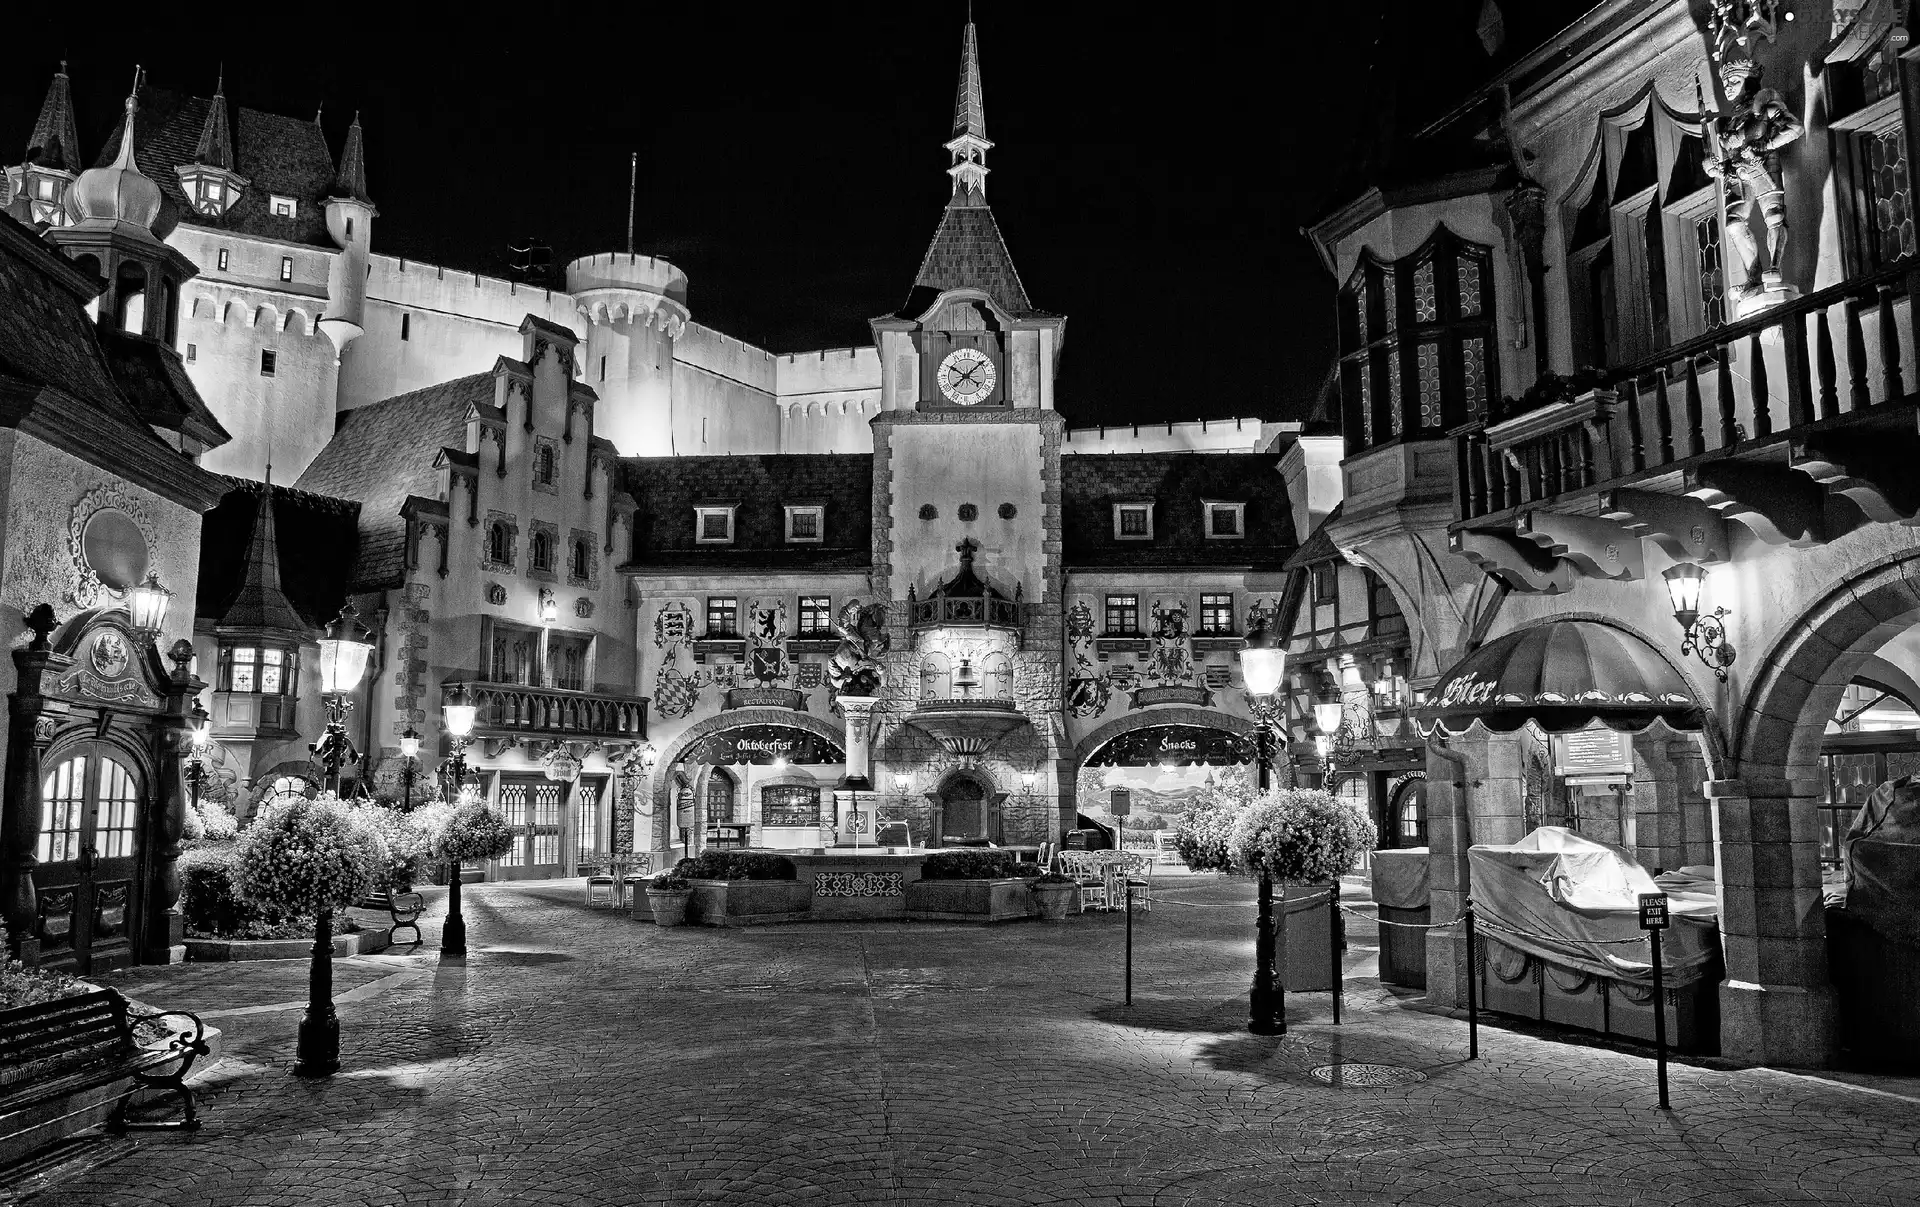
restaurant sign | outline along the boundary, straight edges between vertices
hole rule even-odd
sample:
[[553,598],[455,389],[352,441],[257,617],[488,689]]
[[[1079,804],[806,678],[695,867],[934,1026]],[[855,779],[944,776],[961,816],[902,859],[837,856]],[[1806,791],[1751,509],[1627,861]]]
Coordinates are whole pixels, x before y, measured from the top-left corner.
[[1095,752],[1087,761],[1088,765],[1147,766],[1167,764],[1185,766],[1205,763],[1214,766],[1251,763],[1253,757],[1252,742],[1228,731],[1192,725],[1166,725],[1140,728],[1120,735]]
[[709,734],[695,743],[681,757],[685,763],[724,766],[744,764],[769,765],[778,762],[794,764],[840,764],[845,762],[845,751],[836,743],[805,730],[779,725],[766,724],[745,726]]

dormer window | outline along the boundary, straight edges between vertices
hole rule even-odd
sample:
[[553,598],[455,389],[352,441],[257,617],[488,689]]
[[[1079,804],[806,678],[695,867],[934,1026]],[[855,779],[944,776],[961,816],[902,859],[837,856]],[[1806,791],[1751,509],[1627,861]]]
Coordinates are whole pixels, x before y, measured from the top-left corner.
[[1209,539],[1240,539],[1244,537],[1244,503],[1207,501],[1203,503],[1205,520],[1205,536]]
[[293,198],[280,195],[270,195],[270,211],[274,216],[291,219],[295,217],[297,210],[296,203]]
[[824,508],[820,506],[790,506],[785,507],[786,523],[786,541],[790,543],[817,543],[823,540],[823,526]]
[[728,544],[734,541],[734,523],[736,507],[732,505],[695,506],[696,544]]
[[1150,540],[1153,536],[1153,505],[1149,502],[1115,504],[1113,514],[1114,538],[1122,540]]

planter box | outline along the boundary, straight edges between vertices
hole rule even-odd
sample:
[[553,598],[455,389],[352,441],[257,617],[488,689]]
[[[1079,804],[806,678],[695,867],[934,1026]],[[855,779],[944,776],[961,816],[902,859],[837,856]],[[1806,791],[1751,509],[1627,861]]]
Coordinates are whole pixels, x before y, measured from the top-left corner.
[[[1383,982],[1425,990],[1427,985],[1426,930],[1411,928],[1415,926],[1423,927],[1431,922],[1430,907],[1404,909],[1382,905],[1378,908],[1379,928],[1379,979]],[[1411,925],[1390,925],[1400,923]]]
[[[107,1121],[119,1099],[133,1083],[125,1077],[104,1086],[78,1091],[0,1115],[0,1167],[12,1166],[44,1148]],[[209,1054],[198,1059],[193,1070],[195,1078],[218,1061],[222,1053],[222,1033],[215,1026],[204,1025],[203,1036],[209,1047]],[[152,1008],[137,1002],[128,1002],[134,1013],[150,1013]]]
[[998,922],[1029,918],[1035,913],[1027,880],[1021,879],[917,880],[904,885],[907,915],[922,920]]
[[[811,903],[810,885],[799,881],[691,880],[692,895],[688,903],[687,920],[689,924],[717,926],[744,926],[806,919]],[[646,916],[651,918],[650,907]]]
[[[187,960],[191,962],[231,962],[286,959],[307,959],[311,957],[313,942],[311,938],[276,940],[224,940],[187,938]],[[390,929],[385,927],[334,935],[332,955],[336,959],[382,951],[390,945]]]

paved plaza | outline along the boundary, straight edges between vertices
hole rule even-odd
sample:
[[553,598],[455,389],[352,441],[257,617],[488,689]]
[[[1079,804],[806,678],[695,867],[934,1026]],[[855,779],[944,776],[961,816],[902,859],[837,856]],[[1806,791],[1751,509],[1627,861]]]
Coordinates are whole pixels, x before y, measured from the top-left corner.
[[[205,1130],[94,1141],[8,1192],[34,1204],[248,1205],[965,1203],[1169,1206],[1213,1204],[1920,1204],[1920,1088],[1910,1081],[1858,1085],[1778,1071],[1673,1067],[1673,1112],[1657,1111],[1648,1056],[1483,1026],[1480,1061],[1467,1063],[1467,1024],[1377,987],[1371,925],[1352,927],[1346,1021],[1332,1027],[1326,993],[1290,996],[1286,1036],[1256,1037],[1243,1030],[1253,917],[1249,884],[1175,875],[1155,911],[1136,920],[1135,1006],[1121,1004],[1121,917],[1099,915],[991,928],[920,924],[665,930],[580,906],[579,882],[478,885],[466,894],[472,956],[440,963],[435,924],[419,950],[337,962],[344,1071],[316,1084],[289,1075],[305,980],[303,962],[132,968],[110,981],[148,1004],[198,1010],[225,1031],[225,1057],[202,1078]],[[1313,1072],[1335,1063],[1388,1065],[1424,1076],[1406,1085],[1328,1084]]]

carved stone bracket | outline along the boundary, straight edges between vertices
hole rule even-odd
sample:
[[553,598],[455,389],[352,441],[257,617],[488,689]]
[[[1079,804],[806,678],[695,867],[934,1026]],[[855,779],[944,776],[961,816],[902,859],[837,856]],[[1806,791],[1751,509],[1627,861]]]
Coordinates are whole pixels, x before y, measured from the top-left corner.
[[1728,460],[1709,461],[1686,471],[1686,493],[1728,518],[1739,521],[1766,544],[1806,548],[1828,540],[1825,516],[1825,489],[1805,474],[1779,466]]
[[1920,524],[1920,479],[1914,472],[1915,449],[1911,438],[1892,440],[1885,433],[1853,430],[1825,433],[1789,444],[1789,465],[1831,491],[1851,499],[1869,519],[1883,523]]
[[1601,516],[1651,540],[1671,557],[1705,565],[1725,562],[1730,557],[1724,520],[1719,513],[1696,498],[1623,488],[1602,492],[1599,497]]
[[1572,563],[1545,551],[1532,541],[1520,538],[1508,532],[1483,530],[1461,530],[1452,534],[1450,544],[1452,551],[1512,588],[1523,592],[1552,594],[1570,590],[1579,577]]
[[1570,560],[1586,575],[1599,578],[1637,580],[1646,577],[1639,537],[1625,527],[1609,520],[1544,512],[1525,512],[1516,524],[1516,535],[1533,542],[1553,555]]

